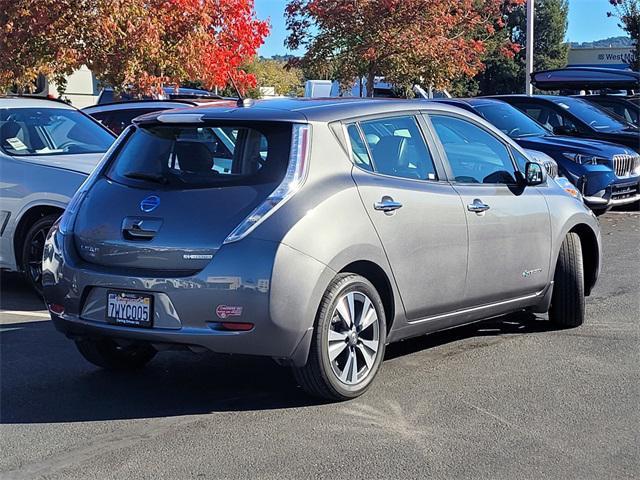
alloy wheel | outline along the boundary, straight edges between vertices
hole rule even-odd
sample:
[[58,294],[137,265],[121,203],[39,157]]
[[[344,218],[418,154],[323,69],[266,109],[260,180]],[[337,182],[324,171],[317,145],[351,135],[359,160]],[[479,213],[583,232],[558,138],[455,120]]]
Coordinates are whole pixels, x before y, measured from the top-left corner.
[[329,360],[334,374],[344,384],[353,385],[363,381],[370,373],[376,360],[380,345],[380,329],[378,315],[374,306],[369,297],[360,291],[351,291],[340,297],[333,312],[329,326],[327,346]]

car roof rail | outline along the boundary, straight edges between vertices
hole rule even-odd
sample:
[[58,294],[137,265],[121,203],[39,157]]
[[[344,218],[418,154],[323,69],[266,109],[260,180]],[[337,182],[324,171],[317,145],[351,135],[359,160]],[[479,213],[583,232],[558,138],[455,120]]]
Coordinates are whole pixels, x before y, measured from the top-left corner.
[[25,98],[37,100],[43,100],[61,103],[74,108],[78,107],[73,106],[70,101],[63,100],[65,99],[46,96],[35,94],[21,94],[7,93],[5,94],[0,94],[0,98],[14,98],[18,99],[21,98]]

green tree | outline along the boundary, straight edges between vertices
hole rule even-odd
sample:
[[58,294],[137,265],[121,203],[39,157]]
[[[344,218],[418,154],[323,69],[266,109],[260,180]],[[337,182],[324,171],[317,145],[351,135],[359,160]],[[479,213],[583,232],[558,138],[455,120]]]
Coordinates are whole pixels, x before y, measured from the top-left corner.
[[632,53],[632,57],[628,63],[631,68],[636,71],[640,71],[640,0],[608,0],[614,10],[606,14],[610,17],[616,17],[619,21],[618,26],[628,33],[631,38],[633,46]]
[[253,96],[259,96],[259,87],[274,87],[276,95],[283,95],[298,96],[302,95],[304,91],[302,70],[293,66],[288,66],[286,62],[272,59],[255,58],[251,63],[244,66],[248,74],[253,74],[256,79],[256,89],[250,93]]
[[[511,54],[499,51],[501,39],[498,37],[496,42],[487,48],[487,53],[485,57],[485,69],[473,79],[483,95],[520,92],[524,90],[525,74],[525,51],[520,47],[526,45],[526,15],[524,6],[520,6],[512,11],[506,19],[506,28],[501,31],[499,35],[507,36],[512,42],[519,46],[512,49]],[[568,5],[567,0],[537,0],[535,6],[534,39],[534,71],[565,67],[567,63],[569,47],[565,40],[568,23]]]
[[481,60],[486,49],[485,42],[494,36],[496,31],[496,19],[500,18],[505,8],[524,3],[521,0],[289,0],[285,12],[289,35],[286,46],[293,49],[306,47],[307,51],[301,60],[306,72],[317,71],[331,73],[331,77],[345,85],[353,82],[355,78],[366,78],[367,93],[372,96],[375,76],[381,75],[402,90],[418,82],[438,88],[448,88],[454,80],[463,75],[473,76],[482,66]]

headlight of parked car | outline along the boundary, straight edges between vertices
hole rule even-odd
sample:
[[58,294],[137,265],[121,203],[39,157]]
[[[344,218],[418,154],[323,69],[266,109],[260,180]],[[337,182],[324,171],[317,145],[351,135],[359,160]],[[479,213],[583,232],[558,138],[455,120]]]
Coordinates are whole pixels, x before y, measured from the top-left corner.
[[611,161],[605,158],[596,156],[579,154],[577,153],[570,153],[566,152],[568,153],[563,153],[563,156],[577,163],[586,165],[609,164]]
[[554,179],[557,184],[566,192],[573,197],[582,202],[583,198],[579,190],[566,178],[561,176]]

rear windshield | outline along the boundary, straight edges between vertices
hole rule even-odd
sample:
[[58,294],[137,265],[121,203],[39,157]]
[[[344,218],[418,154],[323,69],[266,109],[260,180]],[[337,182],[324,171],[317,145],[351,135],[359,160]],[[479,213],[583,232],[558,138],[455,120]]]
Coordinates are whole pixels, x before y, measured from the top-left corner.
[[0,110],[0,148],[6,153],[13,156],[30,156],[93,153],[102,153],[108,150],[114,139],[112,135],[89,117],[75,110],[58,108],[9,108]]
[[118,154],[107,173],[108,177],[117,182],[134,186],[148,184],[178,189],[220,187],[281,181],[286,171],[290,146],[291,126],[287,124],[270,124],[245,126],[219,124],[204,126],[164,126],[136,127]]

